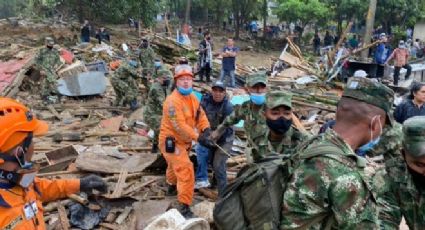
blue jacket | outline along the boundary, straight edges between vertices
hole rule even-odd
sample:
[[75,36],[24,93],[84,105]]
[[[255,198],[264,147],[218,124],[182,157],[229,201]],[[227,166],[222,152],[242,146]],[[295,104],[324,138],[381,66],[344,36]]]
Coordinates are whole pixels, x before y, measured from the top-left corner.
[[407,99],[397,106],[394,112],[394,119],[398,122],[402,124],[403,124],[403,122],[409,118],[416,116],[424,116],[425,114],[425,105],[419,108],[412,101],[412,99]]
[[389,47],[386,47],[386,45],[382,43],[378,45],[375,51],[374,59],[377,64],[384,64],[387,59],[388,59],[390,52],[391,51]]
[[[212,95],[209,93],[203,95],[201,102],[201,105],[205,112],[208,118],[210,125],[211,129],[214,130],[223,122],[225,118],[233,112],[233,106],[228,99],[227,95],[221,103],[216,103],[213,99]],[[234,137],[234,129],[231,127],[225,129],[225,131],[222,136],[216,143],[220,144],[233,141]]]

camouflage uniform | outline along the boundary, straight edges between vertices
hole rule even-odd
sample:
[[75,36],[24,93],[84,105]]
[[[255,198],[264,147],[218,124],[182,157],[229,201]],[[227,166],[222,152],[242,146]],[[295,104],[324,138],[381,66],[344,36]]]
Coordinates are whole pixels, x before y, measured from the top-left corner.
[[[59,51],[53,48],[51,49],[46,47],[41,49],[38,53],[35,59],[35,64],[36,68],[40,71],[44,71],[46,76],[42,79],[41,90],[41,96],[46,97],[52,94],[57,94],[56,82],[58,78],[56,73],[56,69],[63,63],[60,60],[60,56]],[[52,38],[46,39],[50,46],[54,44]]]
[[[162,105],[166,98],[166,97],[170,92],[168,88],[157,81],[155,81],[151,86],[150,91],[149,89],[148,97],[146,105],[144,112],[144,120],[155,133],[155,135],[152,142],[154,145],[159,143],[158,142],[159,131],[162,115]],[[158,70],[158,74],[154,75],[154,79],[156,79],[160,76],[166,76],[167,79],[171,79],[172,73],[165,69]]]
[[111,83],[114,89],[116,94],[116,98],[115,105],[124,105],[130,104],[134,101],[136,101],[139,93],[138,85],[135,79],[139,77],[139,75],[134,67],[130,66],[127,62],[123,62],[120,66],[115,72],[111,79]]
[[[315,137],[303,144],[294,155],[303,159],[297,162],[298,167],[294,167],[292,176],[284,195],[281,229],[379,229],[376,186],[375,171],[374,167],[369,167],[366,159],[356,155],[349,145],[333,130],[328,131]],[[365,78],[356,78],[352,77],[348,83],[342,97],[347,97],[373,105],[382,109],[389,115],[393,100],[393,91],[381,84]]]
[[[379,217],[382,222],[381,229],[398,229],[403,216],[410,230],[421,230],[425,229],[425,186],[422,178],[422,184],[415,181],[404,159],[400,156],[389,160],[386,165],[386,170],[388,174],[384,177],[385,179],[386,188],[382,193],[378,201],[381,206]],[[425,151],[423,147],[425,144],[425,116],[417,116],[406,120],[403,126],[404,146],[404,152],[414,158],[420,158],[425,157]]]
[[[217,133],[223,133],[225,129],[229,127],[238,123],[239,121],[244,120],[244,127],[245,133],[247,137],[247,149],[246,154],[250,161],[252,162],[251,147],[256,145],[254,140],[259,140],[259,137],[265,136],[268,129],[265,117],[263,113],[265,108],[265,104],[258,106],[250,101],[246,101],[241,105],[236,105],[233,112],[228,116],[225,119],[217,128]],[[266,76],[262,74],[258,74],[249,77],[247,81],[247,85],[251,87],[258,83],[262,83],[266,84]]]
[[156,55],[153,49],[149,46],[146,48],[142,48],[139,55],[139,59],[141,63],[142,71],[142,82],[145,87],[149,90],[148,78],[151,77],[154,72],[155,69],[154,64],[155,57]]
[[[280,141],[270,141],[269,138],[270,133],[270,129],[267,129],[266,134],[258,137],[253,140],[254,145],[252,151],[251,151],[254,162],[258,161],[271,153],[275,153],[283,155],[287,159],[294,151],[296,146],[302,141],[308,138],[307,134],[301,132],[294,127],[290,127],[288,131],[284,135],[283,139]],[[283,105],[292,108],[292,95],[285,92],[279,91],[272,91],[266,95],[266,104],[267,108],[275,108]]]

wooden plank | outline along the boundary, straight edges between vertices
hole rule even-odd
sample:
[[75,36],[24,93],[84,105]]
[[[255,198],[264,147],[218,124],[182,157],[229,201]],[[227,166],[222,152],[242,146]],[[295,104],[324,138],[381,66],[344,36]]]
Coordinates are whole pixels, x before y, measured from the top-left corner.
[[107,229],[117,230],[121,230],[120,229],[119,225],[115,224],[107,223],[101,223],[98,225]]
[[155,178],[150,180],[149,180],[140,184],[138,184],[134,186],[131,187],[122,193],[122,195],[128,195],[141,189],[144,187],[149,185],[157,181],[158,179],[159,178]]
[[70,226],[66,211],[63,205],[62,205],[59,200],[57,208],[58,210],[60,223],[62,228],[62,230],[67,230],[71,227]]
[[80,154],[77,158],[76,163],[77,168],[83,171],[112,174],[116,173],[120,173],[124,167],[129,173],[136,173],[144,171],[148,167],[155,161],[157,157],[155,154],[147,153],[142,153],[134,154],[130,156],[123,159],[118,159],[114,157],[108,156],[103,153],[91,152],[85,152]]
[[110,198],[118,198],[122,196],[123,190],[125,186],[125,182],[127,178],[128,172],[126,169],[122,169],[122,172],[121,170],[120,175],[118,181],[115,186],[113,193],[109,196],[107,197]]
[[82,197],[75,194],[70,194],[72,195],[68,195],[67,197],[72,200],[83,205],[88,205],[89,201],[87,198]]
[[132,207],[125,207],[124,211],[119,215],[115,221],[116,224],[121,225],[125,220],[128,216],[132,210]]
[[47,108],[57,119],[61,121],[62,119],[62,117],[60,115],[52,105],[48,105]]

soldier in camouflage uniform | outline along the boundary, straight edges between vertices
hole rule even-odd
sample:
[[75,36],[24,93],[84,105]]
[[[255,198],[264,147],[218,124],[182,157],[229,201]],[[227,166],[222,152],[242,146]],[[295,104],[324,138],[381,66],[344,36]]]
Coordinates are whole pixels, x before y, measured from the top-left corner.
[[159,70],[157,74],[153,75],[154,81],[151,86],[148,95],[146,106],[144,112],[144,120],[154,132],[154,137],[152,140],[152,153],[158,153],[158,141],[159,131],[162,115],[162,105],[165,100],[166,96],[170,93],[168,86],[172,77],[172,73],[168,70],[163,68]]
[[56,71],[62,64],[58,50],[53,48],[54,44],[54,40],[50,37],[46,37],[46,47],[40,50],[35,58],[35,66],[40,72],[43,77],[41,87],[41,95],[43,99],[46,103],[49,102],[49,96],[57,94],[57,81],[58,77]]
[[266,94],[266,108],[264,112],[268,128],[265,135],[257,137],[252,141],[255,143],[252,150],[252,156],[255,163],[272,153],[284,155],[284,158],[288,158],[294,151],[296,146],[302,141],[308,138],[308,134],[302,133],[292,126],[292,96],[289,92],[283,91],[273,91]]
[[369,167],[368,160],[355,154],[355,149],[367,150],[375,146],[385,124],[391,125],[394,121],[389,117],[394,95],[393,91],[380,83],[371,81],[370,79],[353,77],[349,81],[337,108],[336,119],[336,126],[300,145],[293,158],[297,165],[293,167],[293,172],[284,195],[281,229],[379,229],[377,197],[374,187],[374,167]]
[[139,78],[139,75],[134,67],[130,65],[129,61],[124,61],[120,66],[114,73],[111,79],[111,83],[115,91],[116,95],[115,105],[118,106],[122,105],[125,106],[129,104],[131,109],[133,110],[137,109],[137,97],[139,93],[138,85],[135,79]]
[[268,129],[264,113],[266,96],[265,96],[267,89],[267,79],[265,73],[260,72],[247,76],[246,89],[250,95],[250,100],[245,102],[241,105],[234,106],[234,111],[214,130],[210,137],[214,140],[218,140],[225,129],[238,123],[239,121],[244,120],[244,127],[248,144],[246,152],[248,162],[253,162],[251,151],[253,146],[255,146],[255,140],[262,136],[265,136]]
[[398,229],[403,216],[410,230],[421,230],[425,229],[425,116],[416,116],[405,121],[403,125],[403,154],[398,158],[394,158],[389,160],[386,165],[387,174],[384,178],[386,187],[382,193],[379,200],[381,206],[379,217],[382,222],[380,228],[385,230],[392,229]]
[[141,63],[142,71],[142,82],[145,87],[149,90],[149,78],[151,78],[155,70],[155,59],[156,55],[154,51],[150,46],[148,40],[144,38],[140,46],[141,49],[139,55],[139,59]]

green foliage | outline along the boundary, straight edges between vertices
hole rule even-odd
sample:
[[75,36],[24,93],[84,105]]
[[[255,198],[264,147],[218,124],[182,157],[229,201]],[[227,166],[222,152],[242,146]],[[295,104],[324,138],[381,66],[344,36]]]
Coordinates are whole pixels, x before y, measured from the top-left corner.
[[417,0],[387,0],[383,1],[378,1],[376,16],[376,20],[381,23],[385,25],[391,26],[396,25],[406,27],[406,26],[411,27],[415,24],[418,19],[424,16],[424,2]]
[[307,24],[316,22],[324,20],[328,18],[331,13],[326,4],[318,0],[279,0],[280,4],[276,12],[279,18],[284,21],[293,22],[300,21],[302,27],[306,26]]
[[398,47],[398,43],[401,39],[402,40],[406,41],[406,30],[403,28],[399,26],[394,26],[392,29],[393,36],[392,43],[392,47]]

